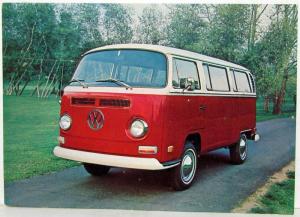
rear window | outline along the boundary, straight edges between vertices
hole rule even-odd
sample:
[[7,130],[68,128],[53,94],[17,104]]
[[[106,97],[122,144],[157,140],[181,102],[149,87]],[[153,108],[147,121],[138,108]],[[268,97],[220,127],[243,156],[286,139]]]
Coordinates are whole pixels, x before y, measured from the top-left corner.
[[251,92],[251,88],[250,86],[248,77],[246,73],[244,72],[234,70],[235,79],[236,83],[237,89],[239,92]]

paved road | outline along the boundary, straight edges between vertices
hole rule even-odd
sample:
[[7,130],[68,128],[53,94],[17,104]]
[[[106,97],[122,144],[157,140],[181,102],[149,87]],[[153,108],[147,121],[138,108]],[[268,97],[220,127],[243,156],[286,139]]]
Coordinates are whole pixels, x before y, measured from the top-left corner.
[[295,120],[289,119],[279,119],[258,123],[258,129],[261,135],[261,140],[257,143],[251,143],[249,147],[249,157],[244,165],[230,165],[228,150],[224,149],[212,152],[202,157],[199,163],[199,168],[196,180],[191,188],[182,192],[174,192],[166,183],[168,176],[167,171],[160,171],[156,172],[125,169],[113,169],[107,176],[95,178],[88,175],[81,166],[59,172],[11,183],[5,184],[5,192],[6,204],[13,206],[46,207],[89,208],[118,209],[155,210],[178,211],[227,212],[253,192],[266,181],[268,177],[281,168],[294,158],[295,142]]

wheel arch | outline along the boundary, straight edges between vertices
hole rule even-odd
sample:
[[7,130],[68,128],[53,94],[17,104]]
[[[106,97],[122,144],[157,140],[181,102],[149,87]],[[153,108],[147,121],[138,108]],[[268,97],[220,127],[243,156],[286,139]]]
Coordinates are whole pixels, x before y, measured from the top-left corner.
[[201,153],[201,137],[200,133],[196,132],[188,134],[185,140],[185,142],[190,141],[194,146],[196,150],[198,155]]
[[251,140],[252,138],[252,130],[250,129],[248,130],[244,130],[240,132],[240,135],[244,134],[248,140]]

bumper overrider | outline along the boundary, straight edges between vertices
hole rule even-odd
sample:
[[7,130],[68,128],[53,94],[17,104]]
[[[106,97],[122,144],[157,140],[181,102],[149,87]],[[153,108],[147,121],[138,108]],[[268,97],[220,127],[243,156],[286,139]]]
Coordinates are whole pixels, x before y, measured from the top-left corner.
[[77,150],[65,148],[58,146],[56,146],[53,151],[54,155],[58,157],[70,160],[87,163],[117,167],[148,170],[162,170],[174,167],[180,164],[180,160],[170,161],[171,162],[160,163],[157,159],[153,158],[148,158],[134,157],[114,155],[97,153]]

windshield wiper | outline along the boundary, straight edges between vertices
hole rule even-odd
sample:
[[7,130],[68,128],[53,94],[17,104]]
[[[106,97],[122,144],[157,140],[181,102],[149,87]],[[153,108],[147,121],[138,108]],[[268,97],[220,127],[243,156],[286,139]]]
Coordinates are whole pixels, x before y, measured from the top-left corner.
[[75,82],[77,82],[83,86],[83,88],[88,88],[88,86],[85,82],[84,84],[84,80],[80,79],[73,79],[69,81],[69,84]]
[[120,80],[111,78],[107,79],[99,80],[96,80],[96,82],[112,82],[118,84],[119,86],[123,86],[127,88],[125,89],[132,89],[132,87],[124,82]]

